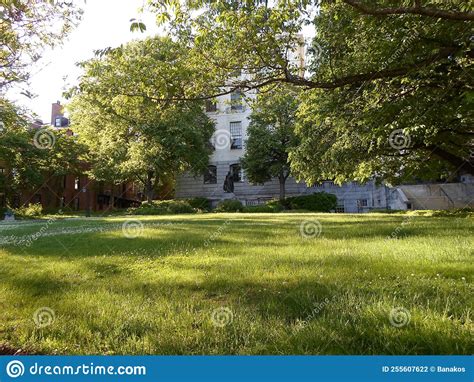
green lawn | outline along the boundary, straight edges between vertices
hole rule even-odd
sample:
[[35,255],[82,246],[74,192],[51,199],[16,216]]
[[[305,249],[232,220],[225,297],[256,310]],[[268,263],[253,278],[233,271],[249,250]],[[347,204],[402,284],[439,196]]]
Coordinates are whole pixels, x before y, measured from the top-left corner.
[[[121,227],[127,217],[83,219],[22,224],[17,227],[0,226],[0,330],[0,348],[19,349],[29,353],[64,354],[470,354],[472,334],[473,219],[468,217],[414,217],[384,214],[355,215],[284,213],[278,214],[213,214],[139,217],[145,228],[137,238],[126,238]],[[323,231],[318,235],[302,237],[301,222],[309,221],[308,234],[316,219]],[[39,320],[36,311],[41,308],[49,308]],[[400,308],[400,314],[390,314],[394,308]]]

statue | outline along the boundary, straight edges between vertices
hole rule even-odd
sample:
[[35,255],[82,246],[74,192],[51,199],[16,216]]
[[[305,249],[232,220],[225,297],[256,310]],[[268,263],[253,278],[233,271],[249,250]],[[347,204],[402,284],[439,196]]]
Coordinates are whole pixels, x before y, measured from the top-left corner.
[[234,182],[233,177],[230,171],[229,171],[225,178],[224,185],[223,190],[224,188],[224,192],[229,193],[233,193],[234,191]]
[[8,210],[5,212],[4,219],[6,221],[14,221],[15,219],[14,213],[10,210]]

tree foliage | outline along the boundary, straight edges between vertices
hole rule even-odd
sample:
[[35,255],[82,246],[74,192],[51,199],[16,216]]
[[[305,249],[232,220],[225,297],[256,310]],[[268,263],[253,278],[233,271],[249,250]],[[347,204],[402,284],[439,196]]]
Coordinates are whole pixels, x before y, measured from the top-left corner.
[[[326,179],[335,179],[341,182],[350,179],[364,180],[374,176],[396,181],[417,177],[446,178],[457,172],[473,173],[472,86],[472,21],[474,17],[471,3],[459,0],[441,1],[382,0],[375,2],[358,0],[322,1],[202,1],[150,0],[151,7],[157,11],[159,20],[184,43],[193,48],[191,54],[202,59],[194,61],[213,75],[214,94],[235,89],[254,89],[277,83],[289,83],[302,87],[307,93],[298,115],[299,123],[298,131],[303,144],[291,154],[292,170],[310,183]],[[308,51],[305,70],[300,69],[291,52],[301,41],[299,36],[305,23],[315,31],[315,37]],[[237,79],[229,74],[239,68],[250,75]]]
[[251,121],[247,131],[246,151],[242,160],[242,164],[249,181],[255,183],[263,183],[269,181],[273,178],[278,178],[280,185],[280,199],[285,199],[285,183],[290,173],[290,167],[288,159],[289,151],[298,147],[299,141],[295,133],[296,115],[298,107],[298,92],[293,88],[286,86],[280,86],[260,93],[252,106]]
[[43,49],[47,46],[53,47],[63,39],[79,21],[81,16],[81,10],[71,1],[41,0],[1,0],[0,5],[0,37],[1,46],[0,55],[0,89],[10,84],[27,80],[31,69],[31,65],[39,60]]
[[[65,130],[59,131],[41,127],[31,128],[30,123],[30,118],[24,110],[3,99],[0,102],[0,119],[2,123],[0,127],[0,166],[3,170],[0,174],[0,193],[5,194],[8,204],[12,205],[15,196],[22,191],[32,191],[47,182],[51,177],[71,173],[79,173],[81,169],[81,161],[86,149],[78,143],[76,137],[67,134]],[[48,140],[47,144],[42,143],[41,134]]]
[[213,133],[213,124],[203,111],[202,102],[192,101],[160,102],[161,98],[182,97],[187,88],[192,87],[191,75],[183,48],[168,38],[150,38],[145,40],[133,42],[119,48],[111,50],[95,59],[82,63],[84,73],[77,88],[71,90],[69,95],[73,97],[70,105],[72,128],[87,145],[91,152],[92,174],[96,179],[120,182],[128,180],[137,180],[143,184],[149,201],[153,198],[156,188],[162,180],[170,178],[185,170],[200,172],[206,167],[210,151],[208,143]]
[[[319,33],[312,44],[325,47],[326,53],[319,62],[313,63],[312,70],[327,82],[332,78],[341,79],[353,78],[353,82],[326,91],[322,89],[309,90],[300,110],[298,131],[302,138],[302,144],[291,156],[294,171],[310,181],[334,178],[339,181],[353,179],[362,181],[374,176],[395,182],[416,178],[447,179],[458,170],[473,173],[473,167],[469,157],[474,133],[472,129],[472,49],[468,22],[407,14],[368,16],[356,8],[340,3],[323,6],[321,14],[316,20]],[[356,81],[357,73],[366,73]]]

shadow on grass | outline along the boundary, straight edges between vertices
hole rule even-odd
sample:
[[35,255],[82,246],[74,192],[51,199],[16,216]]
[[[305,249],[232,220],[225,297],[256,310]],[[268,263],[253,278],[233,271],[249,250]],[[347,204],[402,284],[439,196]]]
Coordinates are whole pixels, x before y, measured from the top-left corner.
[[[301,237],[300,223],[305,220],[300,217],[293,222],[286,220],[284,224],[271,225],[267,219],[260,218],[270,224],[262,226],[250,224],[247,219],[237,219],[227,224],[225,219],[210,219],[191,221],[187,220],[181,224],[149,226],[145,223],[145,236],[132,239],[125,238],[119,230],[111,231],[41,237],[35,241],[28,247],[5,246],[2,250],[11,255],[28,255],[54,257],[69,257],[80,258],[107,254],[107,256],[116,255],[122,256],[135,252],[155,257],[169,256],[179,253],[180,249],[187,251],[206,249],[211,242],[213,246],[222,246],[231,245],[235,247],[264,245],[284,245],[288,238],[297,240],[296,244],[309,244]],[[401,226],[402,219],[393,219],[393,223],[376,219],[360,220],[349,222],[329,221],[321,220],[322,230],[321,238],[329,240],[385,240],[396,232],[396,238],[423,238],[463,236],[466,232],[467,224],[443,226],[429,218],[417,218],[409,225]],[[392,240],[391,245],[396,245],[398,241]],[[318,245],[318,238],[313,242]]]

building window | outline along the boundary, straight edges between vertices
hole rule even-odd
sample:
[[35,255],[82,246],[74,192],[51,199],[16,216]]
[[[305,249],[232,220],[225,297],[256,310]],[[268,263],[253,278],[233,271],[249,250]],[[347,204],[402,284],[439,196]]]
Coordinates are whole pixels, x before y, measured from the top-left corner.
[[218,167],[211,165],[207,167],[207,168],[204,172],[204,184],[216,184],[217,182],[217,168]]
[[239,120],[239,122],[230,122],[231,146],[231,149],[242,149],[242,124]]
[[231,111],[241,111],[243,110],[242,97],[242,92],[239,90],[237,90],[231,93]]
[[105,206],[108,206],[110,199],[110,197],[102,194],[103,195],[98,195],[97,198],[98,209],[101,210],[103,210]]
[[211,100],[206,100],[205,104],[205,108],[206,112],[216,112],[217,110],[217,103],[215,101]]
[[55,120],[55,127],[60,127],[62,126],[62,122],[61,117],[56,117]]
[[368,205],[368,200],[366,199],[359,199],[358,202],[358,206],[361,207],[367,207]]
[[0,174],[5,174],[5,168],[1,167],[0,168]]
[[80,204],[79,197],[78,199],[77,197],[73,199],[73,209],[75,210],[79,210],[80,206]]
[[80,188],[80,178],[78,177],[76,178],[75,179],[74,188],[75,190],[79,190]]
[[335,211],[337,213],[344,213],[345,211],[344,202],[343,200],[339,200],[338,199],[337,204]]
[[230,172],[232,176],[234,182],[241,182],[243,177],[241,165],[239,164],[233,164],[231,165],[230,166]]

